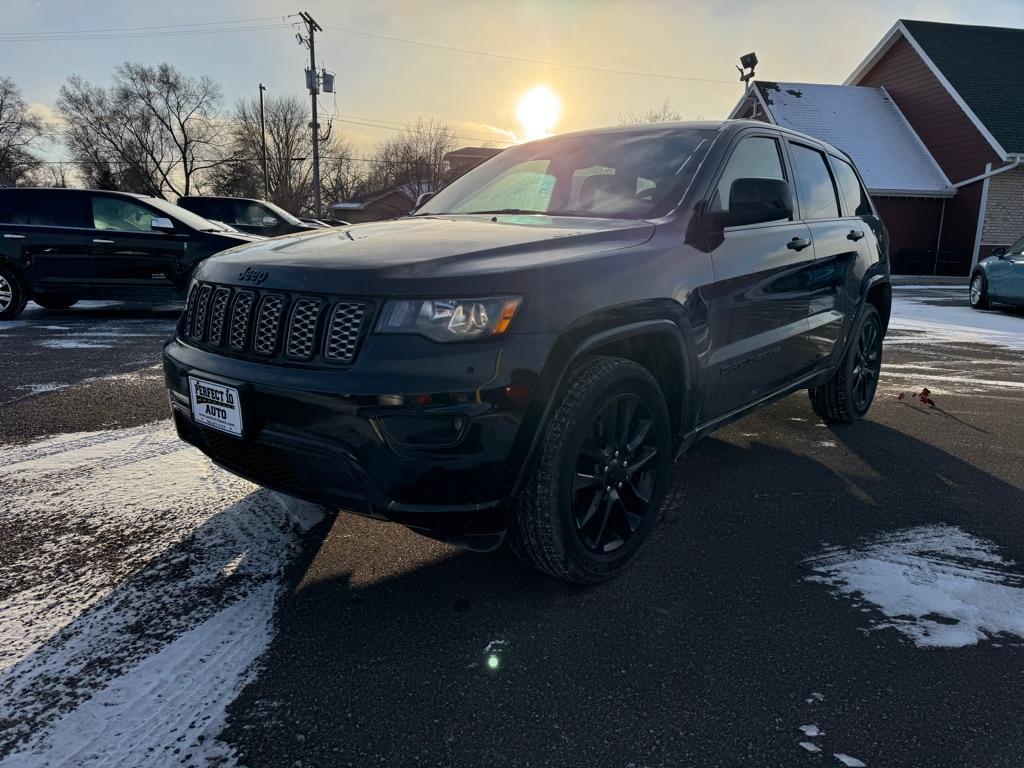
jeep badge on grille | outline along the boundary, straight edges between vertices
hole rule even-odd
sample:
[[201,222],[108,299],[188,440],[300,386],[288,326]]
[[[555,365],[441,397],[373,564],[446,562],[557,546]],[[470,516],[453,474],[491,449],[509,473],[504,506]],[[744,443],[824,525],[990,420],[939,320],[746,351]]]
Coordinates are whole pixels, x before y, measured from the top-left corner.
[[263,284],[268,278],[270,274],[266,271],[256,270],[251,267],[246,267],[244,271],[240,272],[238,278],[239,281],[250,282],[259,285]]

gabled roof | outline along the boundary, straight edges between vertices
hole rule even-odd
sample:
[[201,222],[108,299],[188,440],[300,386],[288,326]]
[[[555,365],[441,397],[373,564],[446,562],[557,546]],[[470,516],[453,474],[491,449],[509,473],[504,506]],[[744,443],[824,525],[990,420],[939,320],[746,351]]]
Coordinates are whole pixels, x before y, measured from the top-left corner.
[[906,39],[999,155],[1005,159],[1008,154],[1024,154],[1024,74],[1020,65],[1021,53],[1024,49],[1024,29],[964,25],[900,19],[847,80],[846,84],[856,84],[892,46],[900,38]]
[[908,196],[953,196],[955,189],[893,101],[883,89],[854,86],[754,81],[730,117],[738,116],[751,97],[756,98],[770,122],[820,139],[846,152],[853,158],[871,193]]

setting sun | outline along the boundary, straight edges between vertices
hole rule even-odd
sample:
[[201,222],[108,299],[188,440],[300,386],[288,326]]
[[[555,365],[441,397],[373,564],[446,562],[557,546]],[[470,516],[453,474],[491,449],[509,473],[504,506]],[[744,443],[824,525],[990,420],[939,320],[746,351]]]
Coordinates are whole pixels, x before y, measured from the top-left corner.
[[526,139],[538,139],[551,134],[561,113],[561,104],[559,98],[551,89],[544,85],[536,85],[525,93],[518,101],[517,116],[524,130]]

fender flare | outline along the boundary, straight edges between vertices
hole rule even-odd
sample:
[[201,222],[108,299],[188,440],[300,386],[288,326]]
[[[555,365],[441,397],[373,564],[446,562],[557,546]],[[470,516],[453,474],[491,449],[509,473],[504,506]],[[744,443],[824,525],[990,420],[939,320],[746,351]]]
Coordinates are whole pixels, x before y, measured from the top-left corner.
[[681,327],[676,321],[665,316],[634,321],[590,331],[578,336],[573,331],[580,331],[585,322],[578,322],[559,335],[541,374],[509,458],[509,464],[517,469],[510,494],[513,498],[520,493],[542,443],[545,425],[549,422],[567,387],[573,371],[583,357],[608,344],[650,334],[664,334],[672,337],[679,352],[682,376],[680,399],[681,411],[679,415],[681,429],[675,437],[679,441],[690,429],[694,420],[697,372],[694,366],[696,356]]

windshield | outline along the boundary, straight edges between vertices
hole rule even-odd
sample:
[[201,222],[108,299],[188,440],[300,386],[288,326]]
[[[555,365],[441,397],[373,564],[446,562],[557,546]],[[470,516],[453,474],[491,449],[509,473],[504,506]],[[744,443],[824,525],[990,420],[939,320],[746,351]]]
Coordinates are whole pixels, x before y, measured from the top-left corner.
[[671,211],[678,203],[716,132],[712,128],[669,128],[556,137],[507,149],[439,191],[415,215],[490,213],[532,213],[613,218],[655,218]]
[[145,202],[176,220],[197,231],[220,231],[222,227],[209,220],[182,207],[159,198],[146,198]]
[[1008,248],[1006,252],[1007,255],[1024,255],[1024,237],[1022,237]]

